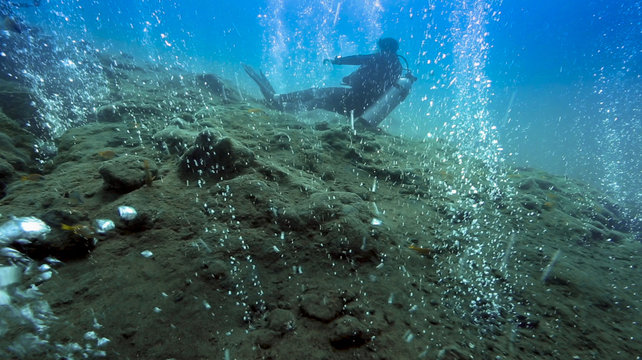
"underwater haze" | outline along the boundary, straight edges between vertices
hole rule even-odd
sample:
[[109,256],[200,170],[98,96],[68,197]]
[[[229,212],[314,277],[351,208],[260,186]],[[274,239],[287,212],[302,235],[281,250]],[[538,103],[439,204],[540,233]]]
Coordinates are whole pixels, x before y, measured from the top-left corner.
[[[641,359],[642,174],[642,1],[386,0],[229,0],[21,1],[1,1],[0,78],[0,358],[228,359],[392,359]],[[404,70],[417,78],[407,96],[377,127],[365,127],[352,117],[319,109],[285,112],[266,99],[243,65],[259,68],[277,93],[337,86],[357,67],[331,64],[323,60],[377,52],[378,39],[396,38]]]

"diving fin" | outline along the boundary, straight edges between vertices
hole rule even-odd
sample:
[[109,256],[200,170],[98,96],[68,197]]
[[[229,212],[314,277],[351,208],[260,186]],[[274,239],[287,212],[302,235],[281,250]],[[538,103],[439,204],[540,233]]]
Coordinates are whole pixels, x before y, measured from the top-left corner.
[[261,72],[256,70],[250,66],[246,64],[242,63],[243,68],[250,78],[255,81],[266,100],[270,103],[274,102],[275,90],[269,82],[266,76]]

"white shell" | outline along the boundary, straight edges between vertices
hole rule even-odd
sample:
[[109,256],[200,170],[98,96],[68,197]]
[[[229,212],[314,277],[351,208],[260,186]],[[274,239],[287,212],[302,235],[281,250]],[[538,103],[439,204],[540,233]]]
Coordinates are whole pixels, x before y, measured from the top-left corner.
[[148,250],[145,250],[141,252],[141,255],[146,258],[150,258],[154,255],[153,254],[152,252]]

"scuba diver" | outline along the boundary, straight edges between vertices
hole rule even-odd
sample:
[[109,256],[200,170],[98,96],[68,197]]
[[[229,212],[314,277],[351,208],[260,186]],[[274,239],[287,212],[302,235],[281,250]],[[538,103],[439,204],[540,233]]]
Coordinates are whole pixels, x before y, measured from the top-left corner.
[[381,38],[377,43],[379,51],[373,54],[342,57],[338,56],[333,59],[325,59],[323,63],[330,63],[336,65],[360,65],[358,69],[343,79],[342,83],[345,87],[314,88],[283,94],[277,94],[263,73],[257,71],[244,63],[243,66],[248,75],[256,82],[267,102],[268,106],[281,110],[311,110],[319,108],[349,116],[370,127],[376,127],[400,102],[404,100],[416,78],[407,70],[406,74],[402,75],[403,68],[398,58],[404,59],[408,68],[407,60],[396,53],[399,46],[397,40],[390,38]]

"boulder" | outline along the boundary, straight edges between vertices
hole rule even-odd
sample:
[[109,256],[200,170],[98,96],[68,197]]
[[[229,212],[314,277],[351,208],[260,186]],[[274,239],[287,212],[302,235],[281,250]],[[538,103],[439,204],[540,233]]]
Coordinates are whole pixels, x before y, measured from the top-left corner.
[[156,165],[152,160],[136,155],[124,155],[107,161],[100,167],[99,172],[103,178],[106,188],[121,193],[127,193],[146,185],[150,186],[158,174],[158,169]]
[[334,294],[331,294],[319,292],[312,292],[302,296],[300,306],[304,316],[325,322],[329,322],[336,318],[342,310],[343,304],[339,297]]
[[347,315],[332,321],[332,332],[330,335],[329,339],[332,346],[338,349],[343,349],[360,346],[366,343],[371,338],[369,337],[367,327],[358,319],[352,316]]
[[125,102],[118,102],[110,104],[104,105],[98,108],[95,115],[97,121],[111,123],[134,119],[139,116],[161,115],[162,113],[160,108],[152,104],[129,104]]
[[195,136],[195,134],[178,126],[169,126],[155,133],[152,138],[155,142],[158,148],[173,154],[182,154],[189,148],[189,144],[193,143]]
[[293,331],[296,327],[296,323],[295,316],[291,311],[283,309],[275,309],[270,312],[268,316],[268,327],[269,329],[282,334]]
[[252,151],[236,140],[229,137],[224,137],[210,129],[206,129],[197,136],[192,147],[189,148],[182,157],[180,163],[180,171],[187,175],[194,174],[201,176],[215,176],[224,179],[228,179],[236,176],[241,173],[245,169],[251,167],[255,162],[255,156]]

